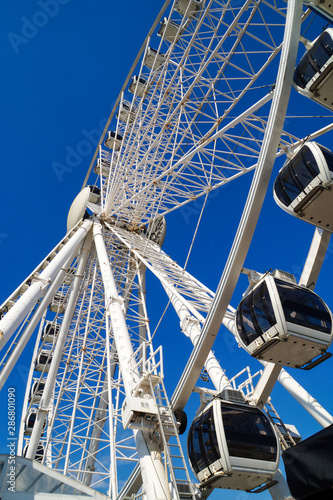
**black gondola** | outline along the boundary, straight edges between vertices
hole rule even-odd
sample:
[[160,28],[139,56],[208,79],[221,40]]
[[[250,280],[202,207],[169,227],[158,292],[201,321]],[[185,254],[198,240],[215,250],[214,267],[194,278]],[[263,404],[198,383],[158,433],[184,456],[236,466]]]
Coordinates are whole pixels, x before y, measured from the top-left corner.
[[120,105],[118,115],[117,113],[117,118],[121,121],[131,123],[133,123],[135,119],[135,108],[130,105],[132,104],[126,101],[122,101]]
[[132,77],[132,80],[128,90],[132,93],[136,95],[138,97],[144,97],[145,93],[147,93],[148,90],[147,81],[144,79],[135,75],[135,76]]
[[107,134],[105,141],[105,146],[109,149],[113,149],[117,151],[120,149],[123,138],[123,136],[113,131],[109,131]]
[[304,144],[286,164],[281,169],[275,181],[274,186],[273,195],[276,202],[283,210],[316,226],[331,232],[333,232],[333,190],[331,189],[333,182],[333,153],[326,148],[314,142],[310,142]]
[[215,488],[220,488],[250,491],[266,483],[270,483],[278,468],[280,449],[276,433],[266,415],[259,409],[244,403],[234,403],[216,398],[195,418],[189,430],[187,445],[190,463],[194,473],[200,482],[201,487],[207,486]]
[[[26,420],[24,433],[29,436],[32,432],[36,421],[37,415],[36,411],[30,411]],[[44,421],[42,430],[44,431],[46,427],[46,421]]]
[[39,380],[35,380],[31,388],[30,393],[30,401],[34,403],[40,401],[45,387],[45,382]]
[[[37,448],[36,452],[34,461],[42,462],[44,454],[44,448],[43,444],[39,443],[37,447]],[[26,457],[27,452],[29,444],[30,443],[26,444],[23,450],[23,456]]]
[[163,37],[164,40],[173,43],[173,42],[177,43],[178,39],[178,37],[182,34],[183,30],[183,29],[179,30],[180,26],[179,24],[165,17],[161,22],[160,28],[159,28],[158,32],[158,36]]
[[295,68],[294,77],[294,85],[297,91],[329,109],[333,111],[333,28],[329,28],[322,32],[320,36],[312,42],[311,46],[303,56]]
[[36,371],[43,372],[47,373],[49,371],[52,359],[52,353],[49,351],[42,351],[37,357],[35,368]]
[[164,63],[166,58],[165,54],[161,53],[154,49],[150,47],[148,47],[144,58],[144,65],[150,69],[154,69],[155,70],[159,69]]
[[332,23],[333,19],[333,4],[331,0],[305,0],[303,4],[321,16],[327,21]]
[[195,17],[200,9],[203,7],[204,1],[205,0],[176,0],[175,5],[175,10],[181,14],[182,15],[186,15],[188,18]]
[[277,364],[293,367],[310,369],[332,355],[326,352],[332,341],[332,316],[328,307],[314,292],[287,279],[283,273],[276,272],[264,276],[258,283],[239,304],[236,315],[236,323],[240,342],[246,351],[256,358]]
[[57,324],[52,322],[46,322],[46,323],[43,329],[42,340],[45,342],[52,342],[52,344],[57,337],[59,333],[60,327],[61,326]]

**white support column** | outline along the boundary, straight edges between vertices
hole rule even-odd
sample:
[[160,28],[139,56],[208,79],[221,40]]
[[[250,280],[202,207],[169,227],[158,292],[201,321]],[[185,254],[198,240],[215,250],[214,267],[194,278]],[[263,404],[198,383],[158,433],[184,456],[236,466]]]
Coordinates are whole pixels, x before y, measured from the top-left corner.
[[49,305],[56,291],[57,291],[65,276],[68,268],[73,258],[70,258],[65,264],[49,288],[39,307],[38,307],[18,341],[0,374],[0,391],[3,386],[24,349],[42,316]]
[[0,321],[0,348],[1,350],[20,324],[37,302],[45,293],[48,287],[59,273],[64,264],[76,251],[86,235],[93,222],[86,220],[83,224],[59,252],[50,263],[33,281],[29,287]]
[[317,400],[310,395],[296,380],[283,369],[282,369],[278,379],[280,383],[300,404],[323,428],[327,427],[333,423],[333,417],[319,404]]
[[28,458],[34,459],[42,431],[45,420],[47,416],[56,378],[69,328],[73,317],[80,289],[81,282],[84,271],[86,267],[92,242],[92,234],[89,233],[83,245],[79,259],[77,269],[73,279],[72,289],[68,301],[52,358],[49,372],[47,376],[36,419],[31,436],[29,445],[26,456]]
[[263,372],[255,388],[252,398],[253,403],[260,408],[263,408],[266,403],[269,396],[274,387],[275,384],[282,369],[282,365],[278,365],[271,363],[267,363]]
[[[196,345],[201,333],[201,327],[199,321],[193,317],[185,306],[168,288],[164,287],[165,290],[170,299],[173,306],[180,320],[181,330],[191,341],[194,346]],[[220,392],[225,388],[232,388],[229,381],[214,354],[212,351],[210,351],[204,365],[207,372],[216,390]],[[193,381],[195,385],[197,381]]]
[[[118,292],[109,261],[102,232],[102,227],[100,223],[94,222],[94,236],[96,249],[104,286],[105,294],[106,309],[110,316],[111,324],[118,355],[119,364],[122,375],[126,396],[131,396],[131,390],[139,378],[134,367],[133,350],[127,327],[123,310],[123,301]],[[158,443],[150,440],[146,441],[143,431],[133,430],[134,435],[139,458],[144,490],[147,500],[168,500],[170,496],[167,479]]]
[[315,228],[315,229],[312,241],[299,283],[299,285],[303,285],[313,290],[319,275],[326,253],[329,244],[331,233],[319,228]]
[[103,282],[104,285],[106,308],[109,313],[119,360],[119,364],[121,369],[125,392],[127,396],[131,396],[131,392],[133,387],[139,378],[135,366],[135,362],[133,358],[133,350],[127,327],[123,310],[123,299],[119,296],[109,261],[109,258],[105,247],[101,224],[95,221],[93,230],[96,249]]

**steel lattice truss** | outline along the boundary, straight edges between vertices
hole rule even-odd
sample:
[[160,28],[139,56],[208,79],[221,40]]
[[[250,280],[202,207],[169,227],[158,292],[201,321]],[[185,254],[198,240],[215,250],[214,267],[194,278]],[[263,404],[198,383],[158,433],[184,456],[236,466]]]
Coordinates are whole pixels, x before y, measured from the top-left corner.
[[[179,26],[174,37],[162,36],[158,51],[164,55],[162,66],[156,63],[149,72],[145,64],[149,41],[138,76],[146,81],[144,91],[134,95],[131,104],[123,96],[120,106],[121,110],[124,101],[129,108],[126,113],[118,113],[116,131],[124,138],[119,152],[102,150],[100,155],[111,163],[110,176],[105,182],[105,212],[129,221],[134,225],[146,222],[157,213],[166,213],[230,181],[254,168],[257,162],[267,121],[268,107],[275,81],[278,55],[281,49],[286,5],[278,6],[276,2],[254,2],[250,0],[234,8],[231,2],[206,1],[204,10],[189,18],[183,17],[174,9],[171,14],[173,21]],[[284,138],[283,143],[293,143],[294,137],[288,134]]]
[[[114,461],[136,461],[136,450],[131,433],[124,433],[121,422],[121,406],[124,396],[123,385],[118,366],[118,359],[113,343],[113,336],[105,311],[105,302],[104,291],[94,249],[92,250],[90,260],[81,284],[80,296],[69,331],[58,371],[51,404],[48,409],[47,431],[39,442],[45,448],[44,463],[84,483],[95,487],[110,477],[110,440],[114,447]],[[127,312],[127,324],[135,350],[140,344],[140,329],[148,330],[147,319],[140,309],[140,286],[137,275],[138,263],[125,246],[121,246],[114,236],[108,234],[108,252],[111,257],[119,289],[124,300],[124,306]],[[46,318],[54,326],[61,324],[67,299],[76,270],[74,263],[58,293],[58,311],[53,315],[48,314]],[[31,364],[34,368],[41,353],[46,352],[51,358],[56,344],[41,337]],[[37,411],[39,402],[32,396],[25,412],[22,416],[22,422],[25,423],[30,412]],[[43,370],[39,378],[34,377],[34,381],[43,382],[47,377],[47,370]],[[29,442],[30,436],[25,434],[23,440],[23,446]],[[114,403],[109,406],[109,396]],[[108,354],[110,360],[108,373]],[[108,482],[104,486],[108,489]]]

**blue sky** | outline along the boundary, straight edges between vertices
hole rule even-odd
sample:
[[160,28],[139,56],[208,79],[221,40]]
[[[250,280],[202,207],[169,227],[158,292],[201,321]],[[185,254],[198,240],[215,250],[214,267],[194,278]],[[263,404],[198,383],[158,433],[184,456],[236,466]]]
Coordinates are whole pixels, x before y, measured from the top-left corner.
[[[1,304],[65,234],[68,209],[80,189],[95,148],[94,140],[108,116],[135,57],[149,29],[163,4],[161,0],[152,0],[113,2],[105,0],[58,0],[53,2],[14,0],[0,5],[1,23],[1,50],[2,71],[0,100],[2,145],[0,155],[3,179],[0,189],[2,214],[0,230],[1,281],[0,298]],[[189,264],[188,270],[214,290],[217,285],[235,233],[251,179],[249,175],[215,192],[208,205]],[[274,267],[295,273],[298,278],[312,238],[313,228],[305,223],[292,218],[277,207],[272,199],[270,187],[245,266],[263,272]],[[156,345],[163,343],[167,387],[171,395],[191,348],[189,342],[179,334],[178,321],[169,312],[163,334],[156,336]],[[168,230],[164,250],[180,263],[184,262],[196,219],[202,207],[199,200],[189,208],[170,215],[167,220]],[[330,360],[310,372],[291,371],[292,375],[329,411],[333,413],[332,388],[332,361]],[[320,426],[277,385],[273,392],[273,401],[285,423],[294,423],[304,438],[320,430]],[[230,377],[249,363],[255,372],[260,366],[235,344],[229,333],[221,331],[213,350]],[[333,310],[331,279],[333,271],[333,246],[331,245],[315,290]],[[8,386],[15,386],[21,398],[28,357],[23,355],[14,377],[8,382]],[[162,289],[159,300],[150,298],[152,322],[158,318],[166,303]],[[247,286],[247,279],[243,276],[234,295],[240,297]],[[67,163],[70,169],[61,176],[56,172],[55,164]],[[225,498],[248,498],[241,493],[227,493]],[[199,401],[194,394],[190,408],[192,414]],[[156,279],[148,277],[148,284],[154,291]],[[6,397],[2,394],[0,401],[3,416]],[[321,142],[332,143],[332,133]],[[300,135],[306,135],[305,122]],[[271,498],[267,493],[260,498]]]

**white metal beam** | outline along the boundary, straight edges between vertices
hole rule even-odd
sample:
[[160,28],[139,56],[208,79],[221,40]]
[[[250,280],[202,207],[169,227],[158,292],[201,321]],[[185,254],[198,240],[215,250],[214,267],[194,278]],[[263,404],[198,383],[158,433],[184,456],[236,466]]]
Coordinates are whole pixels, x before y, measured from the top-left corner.
[[184,407],[190,395],[215,339],[230,301],[251,242],[267,189],[279,142],[289,98],[296,59],[301,21],[302,3],[294,0],[287,3],[288,7],[284,39],[279,70],[265,136],[260,153],[257,166],[243,213],[229,256],[211,307],[204,324],[200,338],[194,348],[176,389],[174,403],[178,407]]
[[[63,355],[63,351],[69,328],[75,311],[75,307],[77,302],[80,289],[81,282],[87,263],[92,242],[92,235],[90,231],[87,235],[81,251],[76,272],[73,278],[73,283],[71,292],[68,301],[54,351],[52,356],[52,360],[39,406],[39,408],[31,436],[26,456],[28,458],[34,459],[35,457],[40,438],[43,431],[43,426],[46,419],[54,389],[54,386],[61,359]],[[89,227],[91,229],[91,220]]]
[[[131,396],[133,388],[139,377],[133,356],[133,350],[127,327],[123,310],[123,302],[118,293],[106,249],[101,224],[98,222],[94,222],[94,239],[105,291],[105,298],[106,308],[110,317],[114,339],[116,347],[126,395]],[[135,430],[133,431],[139,458],[144,492],[148,500],[158,500],[167,499],[169,495],[169,491],[163,463],[160,451],[157,442],[150,440],[148,443],[142,431]]]
[[0,348],[1,350],[20,324],[37,302],[46,292],[50,284],[57,276],[65,262],[75,253],[85,237],[92,223],[90,220],[86,220],[82,225],[59,252],[45,269],[37,276],[29,287],[0,321]]
[[313,290],[317,281],[327,250],[329,244],[331,233],[322,229],[316,227],[314,233],[312,241],[306,261],[299,281],[299,285],[303,285]]

